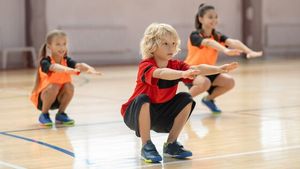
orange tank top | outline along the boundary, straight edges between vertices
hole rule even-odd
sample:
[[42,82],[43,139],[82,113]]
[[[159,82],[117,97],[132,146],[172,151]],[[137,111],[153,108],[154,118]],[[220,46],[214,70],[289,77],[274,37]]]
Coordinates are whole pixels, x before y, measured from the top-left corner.
[[[194,46],[191,44],[191,40],[189,38],[187,46],[188,52],[187,56],[184,62],[192,66],[195,65],[203,64],[214,65],[216,64],[218,56],[218,51],[215,49],[211,47],[207,46]],[[211,36],[210,39],[214,40],[213,36],[212,38]],[[224,45],[224,43],[220,43],[223,45]],[[201,33],[200,36],[202,36]]]
[[[38,80],[37,85],[33,91],[31,95],[31,100],[36,107],[37,107],[38,103],[38,99],[40,92],[44,89],[50,84],[57,84],[62,85],[69,82],[72,82],[71,76],[69,73],[59,72],[49,72],[48,74],[43,72],[40,66],[38,69],[38,74],[37,76]],[[67,66],[67,62],[65,58],[63,58],[60,64],[64,66]],[[54,64],[55,62],[53,58],[51,56],[51,64]]]

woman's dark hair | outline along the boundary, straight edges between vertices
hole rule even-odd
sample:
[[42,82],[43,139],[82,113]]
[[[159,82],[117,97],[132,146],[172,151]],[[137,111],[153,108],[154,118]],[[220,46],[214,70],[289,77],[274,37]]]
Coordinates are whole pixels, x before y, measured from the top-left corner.
[[[195,26],[196,30],[200,32],[201,34],[202,32],[202,24],[199,20],[199,17],[203,17],[208,10],[215,10],[215,7],[210,5],[206,5],[203,3],[199,5],[197,13],[195,17]],[[214,39],[218,39],[218,37],[215,30],[212,31],[212,32]]]

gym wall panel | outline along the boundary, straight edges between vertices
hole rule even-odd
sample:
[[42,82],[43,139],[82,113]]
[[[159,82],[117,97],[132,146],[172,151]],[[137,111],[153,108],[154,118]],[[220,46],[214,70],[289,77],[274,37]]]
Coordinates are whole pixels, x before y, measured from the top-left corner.
[[[134,63],[139,61],[141,57],[139,53],[139,44],[145,29],[151,22],[164,22],[172,25],[177,29],[182,41],[182,51],[177,57],[184,58],[186,54],[186,45],[187,39],[191,31],[194,30],[194,20],[200,1],[162,0],[154,0],[150,1],[146,0],[113,0],[109,1],[89,0],[88,2],[80,0],[46,0],[46,10],[47,30],[58,28],[66,29],[69,34],[71,51],[77,59],[98,65],[105,64],[111,64]],[[213,0],[208,3],[214,5],[218,12],[220,20],[219,26],[219,30],[231,37],[241,39],[241,5],[240,0],[231,0],[227,1]],[[85,52],[81,53],[84,48]],[[92,35],[94,31],[95,36]]]
[[[24,0],[0,0],[0,23],[1,21],[0,28],[0,52],[5,48],[19,47],[23,47],[25,44],[25,9],[24,4],[25,6]],[[8,68],[23,67],[24,67],[24,62],[26,61],[22,56],[21,58],[22,53],[12,53],[10,54],[9,54],[8,63]],[[2,64],[1,59],[0,60],[0,64]],[[1,52],[0,56],[2,56]]]

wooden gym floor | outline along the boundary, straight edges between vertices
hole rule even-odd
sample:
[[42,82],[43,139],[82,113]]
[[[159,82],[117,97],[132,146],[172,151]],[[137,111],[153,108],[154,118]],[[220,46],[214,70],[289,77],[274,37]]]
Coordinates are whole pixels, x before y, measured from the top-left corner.
[[[217,103],[224,112],[220,117],[212,117],[208,110],[200,102],[202,96],[196,97],[196,108],[178,140],[194,153],[193,157],[187,160],[164,159],[163,163],[155,164],[147,164],[140,160],[140,140],[134,136],[134,132],[128,129],[124,123],[119,112],[121,104],[131,95],[134,88],[137,66],[113,67],[97,68],[105,74],[101,78],[84,74],[78,77],[74,77],[75,95],[68,109],[67,113],[76,120],[76,125],[72,127],[55,126],[51,128],[40,127],[37,121],[39,113],[29,101],[29,96],[34,80],[35,70],[13,70],[0,72],[0,168],[7,168],[20,169],[24,168],[37,169],[67,169],[71,168],[82,169],[86,168],[93,169],[104,168],[121,169],[125,168],[132,169],[156,169],[160,168],[169,169],[236,169],[240,168],[247,169],[293,169],[300,168],[300,59],[288,60],[259,61],[251,63],[242,63],[236,71],[229,73],[236,79],[236,86],[232,91],[217,99]],[[163,143],[167,139],[167,134],[159,134],[152,132],[152,139],[161,154]],[[187,91],[186,87],[180,84],[179,91]],[[52,119],[56,112],[51,112]]]

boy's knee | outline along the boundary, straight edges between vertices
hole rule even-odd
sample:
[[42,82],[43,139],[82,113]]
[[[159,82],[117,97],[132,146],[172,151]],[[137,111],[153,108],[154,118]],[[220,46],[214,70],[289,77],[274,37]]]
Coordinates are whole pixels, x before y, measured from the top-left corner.
[[136,97],[136,101],[142,104],[149,103],[150,103],[150,99],[149,96],[148,96],[145,94],[140,94],[140,95]]
[[181,92],[177,94],[178,96],[179,97],[183,99],[181,100],[187,99],[193,101],[193,99],[190,93],[185,92]]
[[191,107],[191,108],[195,106],[196,103],[195,102],[193,99],[193,98],[189,93],[185,92],[181,92],[177,94],[179,98],[180,96],[181,100],[184,100],[187,104],[188,102],[187,106],[190,105]]

